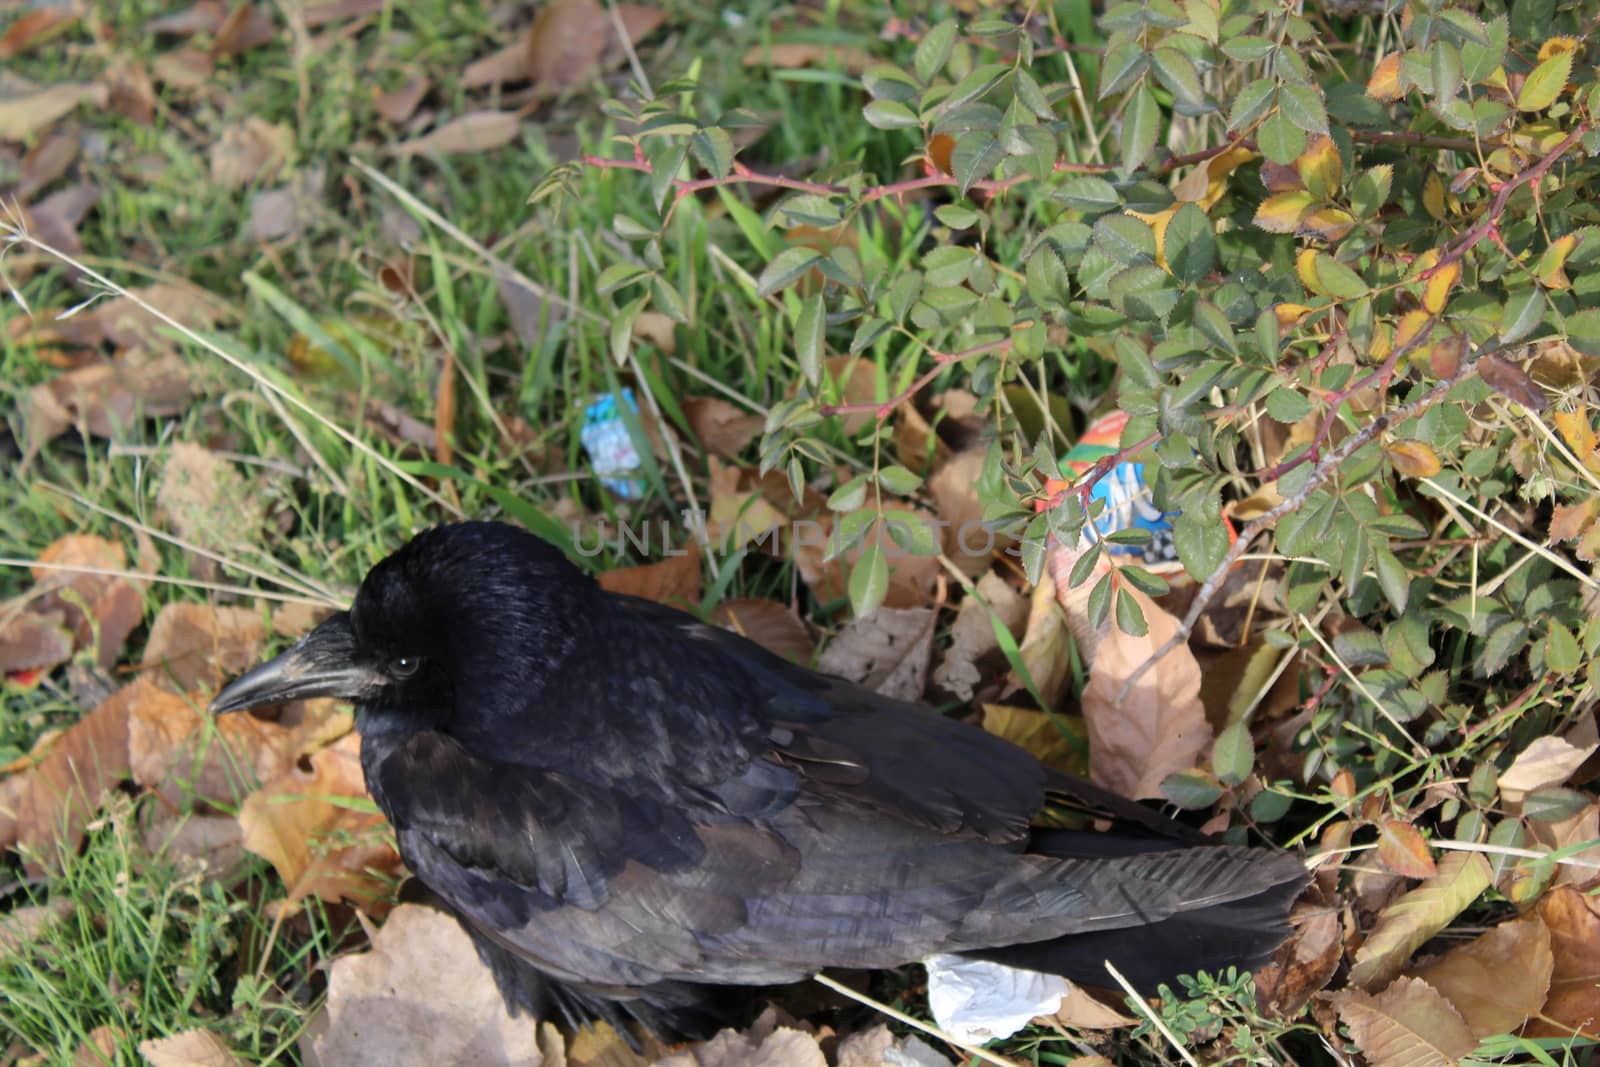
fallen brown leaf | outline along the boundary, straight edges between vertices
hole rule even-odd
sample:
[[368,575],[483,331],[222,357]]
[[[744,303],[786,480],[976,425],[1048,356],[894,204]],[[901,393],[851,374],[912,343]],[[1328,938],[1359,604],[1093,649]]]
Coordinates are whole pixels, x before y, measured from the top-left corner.
[[[70,852],[76,848],[103,792],[129,774],[128,722],[131,709],[141,701],[160,697],[141,679],[125,687],[59,735],[43,758],[5,783],[9,787],[0,793],[0,850],[19,845],[39,853],[47,865],[55,859],[52,845]],[[36,872],[44,867],[37,859],[29,859],[28,868]]]
[[870,615],[851,621],[825,648],[817,664],[818,671],[862,684],[886,696],[909,701],[920,701],[926,683],[937,614],[930,608],[897,608],[881,607]]
[[969,449],[953,456],[936,470],[928,481],[928,491],[933,500],[938,518],[946,524],[941,531],[944,552],[967,577],[974,577],[990,569],[996,552],[1011,544],[1012,540],[982,529],[983,505],[978,498],[976,486],[985,462],[985,449]]
[[152,62],[152,73],[154,80],[165,85],[170,89],[185,93],[195,93],[206,88],[211,82],[215,61],[209,53],[193,48],[186,47],[158,55]]
[[1489,886],[1492,872],[1485,857],[1477,853],[1450,852],[1438,862],[1438,873],[1384,909],[1376,925],[1356,952],[1348,983],[1355,988],[1373,990],[1383,986],[1402,970],[1414,952],[1470,905]]
[[656,1061],[653,1067],[827,1067],[827,1061],[815,1036],[790,1028],[779,1028],[759,1040],[730,1029],[725,1029],[706,1042]]
[[203,331],[212,328],[226,316],[228,310],[218,299],[197,286],[185,283],[161,283],[130,290],[128,296],[120,296],[96,305],[93,313],[103,329],[108,340],[119,349],[142,347],[156,351],[175,351],[174,342],[167,337],[171,328],[136,303],[135,297],[190,329]]
[[746,66],[768,66],[783,69],[836,66],[847,73],[859,74],[876,61],[869,52],[853,46],[802,42],[781,42],[753,47],[744,54],[741,62]]
[[438,127],[421,137],[391,146],[389,150],[390,154],[403,157],[430,154],[448,155],[489,151],[503,146],[515,139],[519,132],[520,123],[516,112],[483,110],[467,113]]
[[1062,999],[1060,1008],[1051,1018],[1056,1024],[1074,1030],[1104,1030],[1136,1025],[1140,1020],[1127,1015],[1094,997],[1074,982]]
[[165,812],[151,805],[141,827],[141,840],[148,853],[170,859],[224,886],[231,886],[248,874],[253,863],[243,846],[243,831],[236,817],[229,815],[204,815],[182,812]]
[[305,9],[303,17],[306,26],[313,29],[335,22],[344,21],[366,15],[379,13],[383,10],[386,0],[325,0],[325,2],[312,5]]
[[793,611],[774,601],[754,598],[737,598],[721,602],[712,613],[711,620],[714,624],[733,631],[755,642],[771,652],[803,666],[809,666],[815,651],[815,646],[805,625]]
[[95,1027],[77,1046],[72,1063],[74,1067],[104,1067],[117,1062],[117,1047],[121,1038],[120,1032],[108,1024]]
[[410,119],[431,87],[431,79],[419,73],[402,85],[387,91],[374,90],[374,105],[380,116],[393,125],[401,125]]
[[145,25],[146,32],[158,36],[190,36],[200,34],[214,35],[220,30],[228,14],[222,0],[199,0],[184,10],[153,19]]
[[37,7],[25,12],[11,22],[0,39],[0,60],[10,59],[42,44],[71,27],[81,16],[80,10],[73,4]]
[[401,861],[384,831],[385,822],[380,812],[355,810],[348,800],[368,797],[359,760],[359,736],[352,733],[309,757],[310,770],[297,765],[245,799],[238,812],[246,849],[270,861],[287,887],[290,907],[313,895],[329,901],[352,900],[374,913],[383,910]]
[[1517,756],[1510,767],[1500,775],[1498,783],[1503,800],[1516,811],[1520,811],[1520,805],[1528,793],[1564,784],[1571,776],[1600,746],[1591,744],[1579,748],[1561,737],[1547,736],[1532,740]]
[[679,607],[698,604],[700,597],[701,575],[701,553],[692,543],[657,562],[610,570],[597,576],[599,585],[609,592],[634,596]]
[[1084,754],[1087,743],[1081,720],[1052,715],[1040,710],[993,704],[984,704],[982,725],[984,729],[1027,751],[1042,763],[1068,773],[1081,774],[1087,769]]
[[897,1067],[949,1067],[950,1061],[935,1051],[914,1034],[897,1039],[887,1026],[881,1024],[870,1030],[857,1032],[840,1038],[836,1054],[835,1067],[883,1067],[891,1064]]
[[322,1067],[365,1067],[374,1063],[394,1067],[433,1067],[444,1064],[473,1064],[482,1067],[541,1067],[548,1058],[552,1066],[562,1063],[560,1037],[548,1023],[541,1026],[527,1014],[510,1015],[488,968],[482,963],[468,935],[453,917],[431,908],[408,904],[397,907],[375,936],[370,951],[337,959],[330,969],[325,1028],[302,1039],[302,1056]]
[[739,455],[754,437],[761,432],[764,422],[762,416],[747,411],[719,397],[685,397],[681,402],[681,406],[695,436],[703,445],[714,453],[728,460],[737,460]]
[[18,201],[25,204],[66,172],[79,155],[80,142],[78,137],[67,133],[52,133],[44,136],[23,157],[20,180],[10,194]]
[[1286,1018],[1295,1015],[1312,996],[1322,990],[1333,977],[1344,954],[1338,910],[1326,905],[1306,902],[1297,906],[1291,920],[1293,927],[1291,938],[1275,952],[1270,962],[1257,973],[1256,980],[1261,1002],[1271,1007],[1275,1015]]
[[126,360],[92,365],[65,374],[29,390],[26,422],[29,453],[35,452],[47,441],[77,424],[91,434],[110,438],[139,418],[173,415],[185,409],[191,392],[187,367],[176,355],[153,360]]
[[[625,58],[610,17],[598,0],[555,0],[540,10],[526,39],[526,68],[538,87],[552,92],[576,88],[607,67]],[[662,24],[665,15],[657,9],[639,4],[621,3],[614,7],[631,44],[637,44]]]
[[59,614],[16,613],[0,623],[0,674],[25,671],[49,671],[71,657],[75,643],[72,631],[64,624]]
[[529,46],[525,37],[473,62],[465,68],[459,80],[460,87],[465,91],[492,85],[529,81],[533,76],[529,66]]
[[265,508],[263,498],[233,464],[205,448],[188,442],[174,442],[162,466],[156,501],[172,531],[203,548],[228,552],[243,551],[260,542]]
[[1377,852],[1378,861],[1391,872],[1405,877],[1421,879],[1433,876],[1438,871],[1426,839],[1411,823],[1398,819],[1387,819],[1380,824]]
[[212,56],[232,56],[269,43],[276,36],[276,28],[271,16],[253,3],[245,2],[236,5],[216,32],[211,50]]
[[1334,995],[1333,1000],[1354,1041],[1374,1067],[1452,1067],[1478,1045],[1463,1019],[1440,993],[1418,978],[1402,978],[1376,996],[1351,989]]
[[98,109],[107,106],[110,90],[102,83],[75,83],[61,82],[46,87],[21,89],[14,94],[0,95],[0,140],[22,141],[37,131],[50,126],[83,103]]
[[62,189],[24,210],[25,222],[35,237],[61,252],[75,256],[84,249],[77,230],[83,219],[101,201],[103,193],[98,185],[86,182],[72,185]]
[[241,124],[229,124],[208,152],[209,169],[212,181],[225,189],[236,190],[261,180],[270,179],[286,161],[294,143],[294,133],[283,123],[270,123],[252,114]]
[[971,700],[989,665],[997,666],[1005,661],[995,634],[993,618],[997,617],[1001,625],[1015,637],[1022,632],[1028,613],[1028,602],[997,574],[984,573],[975,586],[979,596],[968,596],[962,601],[951,629],[951,642],[933,675],[934,685],[964,702]]
[[1525,1032],[1525,1036],[1569,1038],[1576,1033],[1592,1038],[1600,1038],[1600,906],[1595,899],[1566,886],[1560,886],[1545,894],[1539,901],[1538,912],[1550,935],[1554,959],[1549,996],[1540,1013],[1541,1017],[1530,1022]]
[[243,1067],[244,1062],[235,1055],[220,1036],[210,1030],[190,1029],[167,1037],[142,1041],[138,1047],[140,1053],[152,1067]]
[[[1131,595],[1142,609],[1148,627],[1145,635],[1136,637],[1123,631],[1111,616],[1097,632],[1098,646],[1084,653],[1090,664],[1090,677],[1083,694],[1082,707],[1089,734],[1091,776],[1094,781],[1134,799],[1160,797],[1160,782],[1172,773],[1197,766],[1213,735],[1200,695],[1201,671],[1190,646],[1182,642],[1143,674],[1124,700],[1120,695],[1128,679],[1178,631],[1178,620],[1134,587],[1125,585],[1117,595]],[[1060,602],[1073,630],[1091,630],[1086,609],[1087,595],[1096,577],[1075,590],[1065,587],[1077,552],[1055,547],[1049,562]]]
[[[1550,989],[1554,963],[1550,932],[1536,914],[1502,924],[1477,938],[1407,971],[1408,976],[1422,979],[1445,997],[1456,1009],[1477,1038],[1515,1031],[1532,1015],[1540,1011]],[[1509,975],[1516,975],[1516,981],[1506,981]]]
[[15,907],[0,917],[0,963],[4,963],[41,937],[53,923],[69,918],[75,912],[75,903],[68,897],[61,894],[50,897],[47,904]]
[[[1019,651],[1028,675],[1046,706],[1056,707],[1069,679],[1071,665],[1067,616],[1059,602],[1061,588],[1048,570],[1042,574],[1029,599],[1027,618]],[[1007,692],[1013,693],[1024,689],[1022,679],[1012,672]]]
[[215,691],[224,679],[243,672],[257,662],[265,640],[265,624],[260,612],[253,609],[183,602],[167,604],[155,618],[141,661],[141,668],[153,683],[172,692],[185,693],[198,689]]

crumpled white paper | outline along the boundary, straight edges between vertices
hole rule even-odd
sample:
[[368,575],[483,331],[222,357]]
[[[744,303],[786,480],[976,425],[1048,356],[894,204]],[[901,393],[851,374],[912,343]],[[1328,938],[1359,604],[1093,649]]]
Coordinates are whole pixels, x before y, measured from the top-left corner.
[[991,1040],[1008,1037],[1025,1027],[1035,1016],[1055,1014],[1069,989],[1065,978],[952,955],[934,955],[923,961],[927,970],[929,1007],[939,1027],[966,1044],[981,1045]]

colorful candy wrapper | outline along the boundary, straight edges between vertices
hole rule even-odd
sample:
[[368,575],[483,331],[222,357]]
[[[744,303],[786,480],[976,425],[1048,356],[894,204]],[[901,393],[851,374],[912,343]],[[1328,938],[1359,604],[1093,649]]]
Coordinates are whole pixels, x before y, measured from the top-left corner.
[[[644,479],[632,476],[640,471],[642,464],[625,422],[617,406],[616,397],[608,394],[595,397],[586,407],[580,438],[595,473],[606,488],[624,499],[637,499],[643,496],[646,486]],[[631,411],[637,415],[638,408],[631,388],[622,388],[621,395]]]
[[[1183,569],[1174,545],[1171,513],[1163,513],[1153,504],[1150,487],[1145,478],[1143,463],[1127,461],[1119,463],[1095,483],[1088,496],[1091,511],[1096,500],[1106,504],[1100,515],[1084,528],[1081,545],[1086,547],[1103,536],[1133,527],[1150,531],[1152,541],[1144,547],[1110,544],[1105,549],[1112,555],[1128,557],[1154,573],[1173,572]],[[1116,453],[1129,415],[1115,410],[1097,418],[1063,458],[1062,466],[1082,478],[1104,457]],[[1045,487],[1055,501],[1074,483],[1052,480]],[[1236,534],[1224,516],[1231,542]]]

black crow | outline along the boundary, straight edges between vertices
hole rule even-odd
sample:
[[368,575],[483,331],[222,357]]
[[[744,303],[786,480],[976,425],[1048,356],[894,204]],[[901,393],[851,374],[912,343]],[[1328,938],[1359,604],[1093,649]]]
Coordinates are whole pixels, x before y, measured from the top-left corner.
[[[962,953],[1106,986],[1106,959],[1143,990],[1192,970],[1259,965],[1287,935],[1287,911],[1308,877],[1303,862],[1286,852],[1214,844],[1146,808],[1042,767],[1030,754],[978,728],[790,663],[740,636],[652,602],[604,592],[550,544],[512,525],[470,522],[427,530],[369,572],[350,610],[332,615],[285,653],[230,683],[211,705],[217,713],[318,695],[354,702],[367,787],[395,828],[401,855],[419,880],[460,916],[515,1007],[552,994],[571,1018],[639,1018],[660,1031],[691,1032],[695,1007],[713,986],[790,984],[827,967],[891,968],[937,953]],[[1052,803],[1076,804],[1132,824],[1121,832],[1074,831],[1038,825]]]

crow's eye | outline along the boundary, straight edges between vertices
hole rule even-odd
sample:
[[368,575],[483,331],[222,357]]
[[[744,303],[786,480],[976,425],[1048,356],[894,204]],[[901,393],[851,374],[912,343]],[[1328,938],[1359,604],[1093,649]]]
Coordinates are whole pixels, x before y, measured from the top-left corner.
[[415,656],[402,656],[392,659],[388,666],[388,673],[398,679],[408,678],[416,674],[422,663],[421,657]]

